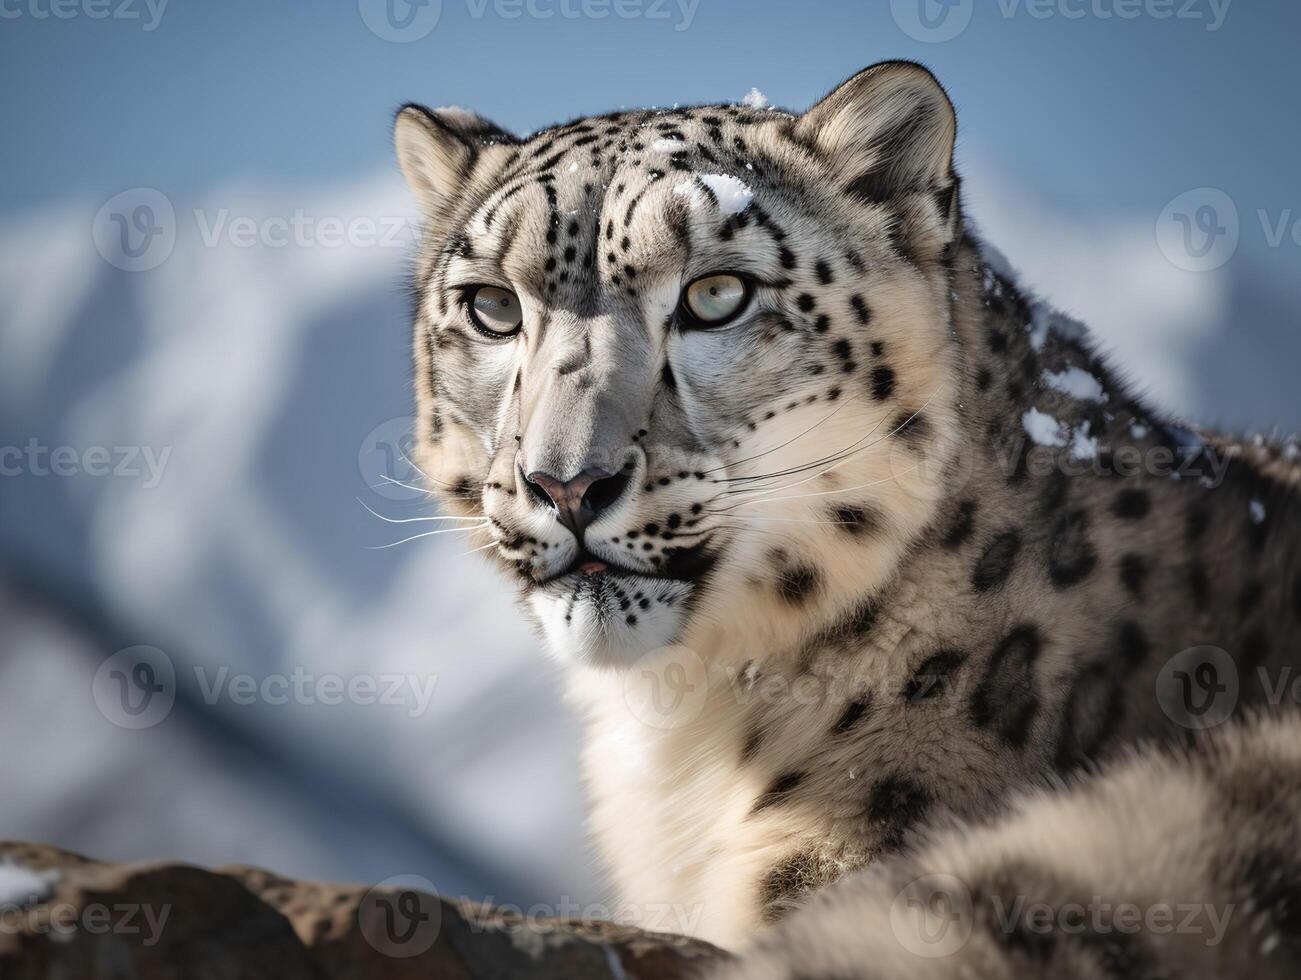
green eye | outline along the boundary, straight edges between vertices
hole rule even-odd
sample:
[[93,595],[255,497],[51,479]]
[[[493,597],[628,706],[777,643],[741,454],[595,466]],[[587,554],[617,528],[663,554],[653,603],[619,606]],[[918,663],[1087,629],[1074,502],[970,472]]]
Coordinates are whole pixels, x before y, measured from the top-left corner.
[[466,299],[470,317],[476,327],[489,334],[502,337],[510,336],[518,332],[522,324],[522,313],[518,297],[510,290],[489,286],[481,286],[474,289]]
[[683,307],[688,316],[688,325],[703,328],[720,326],[734,319],[745,307],[751,292],[750,283],[738,275],[727,273],[715,273],[696,279],[687,286],[683,295]]

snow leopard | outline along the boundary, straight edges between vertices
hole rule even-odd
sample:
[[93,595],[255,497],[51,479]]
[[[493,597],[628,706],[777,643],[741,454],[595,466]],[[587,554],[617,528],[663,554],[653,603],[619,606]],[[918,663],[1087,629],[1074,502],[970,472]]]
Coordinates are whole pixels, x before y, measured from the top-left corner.
[[[989,897],[1040,898],[1055,909],[1068,899],[1220,902],[1246,909],[1220,935],[1259,974],[1301,961],[1300,739],[1289,712],[1301,614],[1296,441],[1225,437],[1166,416],[1143,400],[1077,322],[1036,297],[964,215],[953,102],[926,67],[897,60],[863,69],[800,114],[761,101],[590,115],[520,138],[464,108],[402,107],[395,122],[396,157],[424,220],[413,276],[416,463],[449,522],[500,568],[587,723],[583,765],[596,852],[619,898],[644,910],[651,926],[684,930],[744,955],[738,977],[1166,975],[1188,960],[1154,933],[1035,931],[989,913]],[[942,902],[965,893],[974,938],[941,957],[911,950],[886,893],[902,888],[904,925],[939,907],[917,891],[939,879]]]

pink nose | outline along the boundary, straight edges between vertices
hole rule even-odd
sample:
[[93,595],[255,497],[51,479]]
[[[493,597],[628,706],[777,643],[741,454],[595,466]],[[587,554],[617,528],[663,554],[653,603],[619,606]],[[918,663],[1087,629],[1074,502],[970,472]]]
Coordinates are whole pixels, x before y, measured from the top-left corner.
[[620,496],[628,481],[628,477],[610,474],[603,470],[590,467],[569,480],[562,481],[540,471],[528,474],[526,479],[543,493],[556,512],[557,519],[581,540],[584,530]]

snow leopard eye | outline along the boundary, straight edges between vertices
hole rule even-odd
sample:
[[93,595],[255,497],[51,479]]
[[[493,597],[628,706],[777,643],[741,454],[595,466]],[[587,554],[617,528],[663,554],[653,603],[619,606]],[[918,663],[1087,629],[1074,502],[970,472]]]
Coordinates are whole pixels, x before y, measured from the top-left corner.
[[682,303],[684,327],[715,328],[732,321],[743,311],[752,292],[751,283],[740,276],[730,273],[713,273],[692,281],[683,292]]
[[466,306],[471,322],[481,331],[494,337],[509,337],[519,332],[522,324],[522,313],[518,297],[509,290],[491,286],[479,286],[467,291]]

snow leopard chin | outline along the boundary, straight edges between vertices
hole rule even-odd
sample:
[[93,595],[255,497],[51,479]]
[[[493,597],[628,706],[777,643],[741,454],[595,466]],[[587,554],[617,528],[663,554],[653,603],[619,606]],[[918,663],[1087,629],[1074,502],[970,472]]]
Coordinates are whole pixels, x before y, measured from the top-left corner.
[[541,627],[547,651],[561,663],[604,669],[627,669],[645,655],[672,644],[684,625],[686,606],[694,588],[688,582],[604,571],[591,575],[580,571],[536,587],[528,598],[528,608]]

